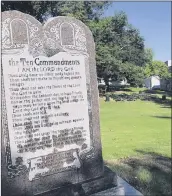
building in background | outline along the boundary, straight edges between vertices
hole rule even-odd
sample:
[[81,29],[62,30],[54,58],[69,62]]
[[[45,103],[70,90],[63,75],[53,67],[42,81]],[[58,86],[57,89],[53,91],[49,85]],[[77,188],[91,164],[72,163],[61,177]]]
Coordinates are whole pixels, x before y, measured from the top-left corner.
[[99,77],[97,77],[98,83],[98,85],[105,85],[104,79]]
[[119,80],[114,81],[116,80],[114,80],[110,79],[109,84],[110,86],[121,87],[126,86],[130,86],[130,83],[129,85],[126,78],[123,79]]
[[[115,80],[117,81],[110,79],[109,80],[109,86],[121,87],[124,86],[129,86],[128,82],[127,84],[127,79],[125,78],[122,80]],[[106,85],[104,79],[102,78],[97,77],[99,78],[97,78],[99,87],[101,84],[101,86]]]
[[171,64],[171,60],[169,60],[164,63],[169,67],[171,67],[172,63]]
[[146,88],[151,89],[160,89],[160,80],[159,76],[151,76],[149,77],[144,79],[144,84]]
[[172,61],[170,60],[166,61],[165,63],[168,67],[169,72],[172,73]]

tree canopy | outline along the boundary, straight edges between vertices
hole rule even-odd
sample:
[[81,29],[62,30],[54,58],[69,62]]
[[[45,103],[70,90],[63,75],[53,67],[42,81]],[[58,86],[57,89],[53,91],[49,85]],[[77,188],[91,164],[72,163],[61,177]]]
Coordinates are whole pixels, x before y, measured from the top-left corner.
[[[133,69],[134,72],[130,71],[130,75],[136,74],[135,79],[131,83],[135,82],[140,84],[140,79],[136,80],[136,77],[141,73],[137,74],[136,73],[138,71],[143,73],[138,77],[144,77],[143,70],[138,67],[144,67],[146,62],[148,61],[149,56],[145,54],[144,40],[142,36],[140,36],[140,32],[130,24],[128,23],[127,16],[124,12],[120,12],[113,15],[115,16],[103,18],[97,21],[92,21],[88,24],[93,33],[96,44],[96,54],[97,54],[96,58],[98,74],[99,77],[103,77],[107,85],[110,78],[116,80],[122,79],[126,78],[129,79],[129,70]],[[126,66],[128,69],[130,64],[130,68],[127,73]],[[131,76],[130,79],[131,82]]]
[[160,76],[158,77],[163,78],[165,79],[170,78],[171,75],[168,70],[168,67],[164,62],[160,61],[154,61],[150,62],[150,63],[146,65],[145,70],[144,69],[145,76],[149,77],[152,76]]
[[110,17],[103,17],[104,10],[110,6],[112,2],[104,1],[100,2],[96,1],[38,1],[2,1],[2,11],[9,10],[18,10],[31,15],[37,18],[41,23],[50,17],[59,16],[71,16],[75,17],[83,22],[88,25],[91,30],[93,34],[96,46],[96,63],[98,76],[103,78],[108,86],[109,79],[117,80],[126,78],[131,85],[139,85],[143,79],[146,72],[147,76],[151,68],[147,66],[145,72],[143,67],[148,63],[150,67],[153,57],[153,53],[151,49],[145,49],[144,42],[144,38],[140,34],[139,30],[134,27],[128,23],[127,15],[123,12],[119,12]]
[[90,20],[95,20],[99,18],[103,13],[104,11],[111,3],[106,1],[102,2],[92,1],[2,1],[1,5],[2,9],[2,11],[13,10],[17,10],[31,15],[38,19],[41,23],[46,17],[47,16],[51,16],[53,17],[61,15],[62,16],[73,16],[82,21],[86,23]]

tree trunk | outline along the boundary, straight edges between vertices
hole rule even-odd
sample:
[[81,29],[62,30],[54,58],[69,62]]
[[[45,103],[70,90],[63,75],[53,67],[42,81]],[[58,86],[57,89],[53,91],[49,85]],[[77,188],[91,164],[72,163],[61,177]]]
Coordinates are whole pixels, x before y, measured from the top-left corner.
[[109,80],[110,79],[106,78],[104,79],[105,83],[106,87],[107,87],[106,90],[108,93],[110,91]]

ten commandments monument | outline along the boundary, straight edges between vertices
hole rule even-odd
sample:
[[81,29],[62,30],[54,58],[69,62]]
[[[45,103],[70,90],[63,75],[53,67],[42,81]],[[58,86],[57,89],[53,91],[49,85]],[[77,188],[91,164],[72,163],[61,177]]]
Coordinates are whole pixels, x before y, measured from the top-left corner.
[[114,173],[104,170],[101,147],[99,120],[99,108],[96,69],[94,40],[90,31],[82,22],[70,17],[57,17],[53,18],[43,25],[31,16],[17,11],[6,11],[2,13],[2,130],[2,162],[1,160],[2,167],[1,171],[2,175],[2,196],[15,196],[52,195],[56,195],[60,196],[64,194],[71,196],[76,194],[81,195],[87,195],[105,189],[113,184]]

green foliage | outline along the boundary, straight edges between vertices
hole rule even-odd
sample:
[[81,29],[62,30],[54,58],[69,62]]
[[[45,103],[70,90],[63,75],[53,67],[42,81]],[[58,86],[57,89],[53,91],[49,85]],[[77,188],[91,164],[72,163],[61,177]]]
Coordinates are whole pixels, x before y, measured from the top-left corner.
[[93,21],[88,24],[93,33],[96,44],[96,56],[97,68],[98,76],[104,78],[107,85],[110,78],[116,80],[127,78],[129,83],[132,85],[141,85],[144,76],[142,68],[145,64],[145,60],[144,39],[140,35],[139,31],[133,27],[128,22],[126,14],[122,12],[117,13],[112,17],[103,18],[98,21]]
[[145,55],[145,64],[147,64],[152,63],[154,54],[152,49],[150,48],[145,48],[145,53],[144,51]]
[[105,9],[111,4],[110,2],[106,2],[106,1],[103,2],[89,1],[42,1],[3,1],[2,4],[2,11],[11,10],[17,10],[22,12],[27,13],[35,17],[41,22],[43,22],[44,18],[46,18],[46,16],[53,16],[53,17],[61,15],[62,16],[73,16],[82,21],[86,23],[90,20],[94,20],[100,17]]
[[141,67],[135,65],[131,63],[126,62],[125,65],[124,63],[121,71],[121,75],[122,75],[127,79],[128,83],[132,86],[137,86],[142,87],[143,82],[144,78],[144,69]]
[[160,61],[152,61],[151,63],[147,64],[144,70],[144,73],[146,77],[155,76],[159,76],[161,78],[170,78],[170,74],[171,75],[168,71],[168,67],[167,66],[164,62]]
[[[142,80],[143,75],[142,67],[147,63],[151,63],[153,55],[151,49],[144,49],[144,40],[140,34],[139,30],[135,28],[130,24],[128,22],[127,15],[123,12],[117,12],[111,17],[101,17],[105,9],[113,2],[81,1],[24,1],[9,1],[11,2],[3,1],[2,4],[2,11],[9,10],[18,10],[23,12],[32,15],[37,18],[41,22],[46,21],[49,17],[53,16],[71,16],[75,17],[83,22],[88,25],[91,30],[93,34],[96,45],[96,54],[97,70],[98,76],[104,78],[104,79],[108,87],[109,79],[117,80],[127,78],[128,82],[132,85],[140,85]],[[149,68],[146,68],[147,72],[149,72]]]

